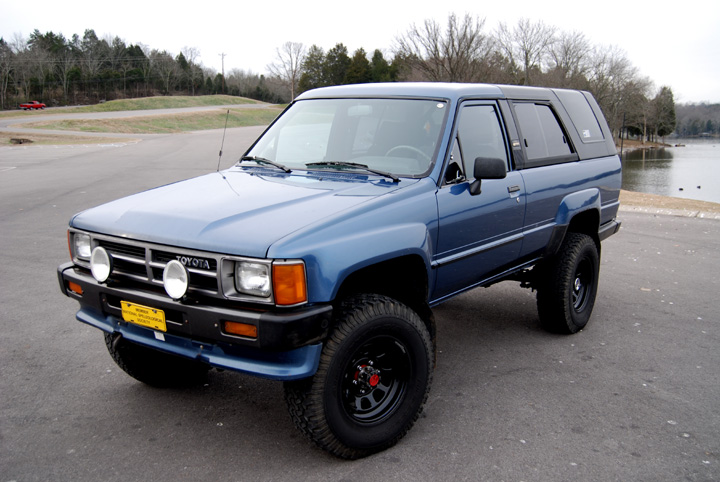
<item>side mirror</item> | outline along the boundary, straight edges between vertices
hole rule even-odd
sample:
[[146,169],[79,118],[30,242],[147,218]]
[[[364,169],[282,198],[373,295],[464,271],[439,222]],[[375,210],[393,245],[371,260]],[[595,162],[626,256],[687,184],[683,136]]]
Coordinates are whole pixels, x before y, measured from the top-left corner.
[[475,159],[474,168],[474,176],[475,180],[470,184],[470,192],[473,196],[481,193],[481,179],[503,179],[507,176],[506,163],[504,160],[497,158],[489,158],[479,157]]

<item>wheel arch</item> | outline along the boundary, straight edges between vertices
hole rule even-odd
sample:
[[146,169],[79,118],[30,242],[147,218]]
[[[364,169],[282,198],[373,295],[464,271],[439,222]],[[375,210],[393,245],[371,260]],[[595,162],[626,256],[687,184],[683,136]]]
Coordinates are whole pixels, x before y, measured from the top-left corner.
[[600,199],[600,191],[594,188],[573,193],[564,197],[559,206],[555,218],[555,227],[547,244],[543,257],[548,258],[556,253],[569,233],[586,234],[594,240],[600,253],[600,239],[599,235],[601,206]]
[[599,231],[600,221],[600,209],[592,208],[577,213],[572,217],[568,226],[567,232],[572,233],[585,234],[594,239],[599,251],[600,247]]
[[406,305],[418,314],[425,324],[434,344],[436,332],[434,316],[427,301],[429,288],[428,269],[423,258],[418,255],[405,255],[380,262],[360,269],[347,276],[341,285],[336,296],[335,303],[339,304],[346,298],[356,294],[371,293],[388,296]]

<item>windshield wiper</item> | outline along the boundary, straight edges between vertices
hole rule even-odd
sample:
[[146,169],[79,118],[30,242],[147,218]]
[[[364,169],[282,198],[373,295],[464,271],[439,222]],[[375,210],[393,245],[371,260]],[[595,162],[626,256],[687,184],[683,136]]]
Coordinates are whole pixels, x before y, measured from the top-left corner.
[[308,167],[337,167],[341,168],[345,167],[352,168],[361,169],[374,174],[390,178],[395,182],[400,182],[400,178],[391,173],[379,170],[374,169],[364,164],[349,162],[325,161],[323,162],[314,162],[305,164]]
[[251,161],[255,162],[259,164],[264,164],[273,166],[287,173],[291,173],[292,170],[285,166],[281,164],[271,160],[262,157],[254,156],[243,156],[239,162],[241,163],[244,161]]

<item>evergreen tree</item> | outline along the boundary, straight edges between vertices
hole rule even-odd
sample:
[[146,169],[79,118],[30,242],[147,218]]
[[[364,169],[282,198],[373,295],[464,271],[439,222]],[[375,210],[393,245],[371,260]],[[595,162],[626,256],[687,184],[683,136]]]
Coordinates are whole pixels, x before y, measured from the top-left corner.
[[349,65],[346,76],[346,82],[350,84],[367,83],[372,80],[371,70],[371,66],[368,60],[364,49],[361,48],[356,50]]
[[313,44],[308,51],[303,63],[303,72],[300,78],[299,87],[300,92],[328,85],[324,73],[325,55],[323,49]]
[[341,85],[347,83],[347,74],[351,61],[347,49],[342,43],[338,43],[336,46],[329,50],[325,58],[324,67],[323,72],[324,72],[327,85]]
[[370,66],[371,82],[387,82],[393,80],[391,77],[390,66],[380,50],[376,49],[373,54]]
[[655,108],[655,132],[657,136],[664,137],[675,130],[677,123],[675,108],[674,97],[671,88],[667,86],[663,86],[653,101]]

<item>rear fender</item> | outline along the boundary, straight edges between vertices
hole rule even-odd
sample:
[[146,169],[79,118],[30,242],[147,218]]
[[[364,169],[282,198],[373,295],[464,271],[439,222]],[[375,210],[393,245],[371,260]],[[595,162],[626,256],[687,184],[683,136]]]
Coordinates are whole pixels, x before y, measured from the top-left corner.
[[[555,227],[548,243],[544,256],[550,256],[557,252],[573,219],[582,214],[583,219],[587,222],[591,217],[593,226],[584,226],[580,231],[588,234],[597,239],[599,227],[599,214],[601,211],[601,201],[600,192],[598,188],[593,188],[571,193],[563,198],[558,208],[555,218]],[[586,217],[583,213],[592,213],[594,215]]]
[[601,211],[601,201],[600,192],[598,188],[593,188],[572,193],[564,197],[559,206],[555,219],[556,225],[569,225],[572,218],[581,212],[595,209],[598,213]]

